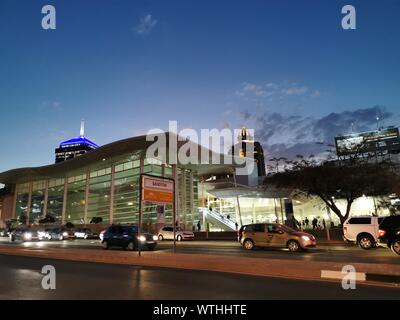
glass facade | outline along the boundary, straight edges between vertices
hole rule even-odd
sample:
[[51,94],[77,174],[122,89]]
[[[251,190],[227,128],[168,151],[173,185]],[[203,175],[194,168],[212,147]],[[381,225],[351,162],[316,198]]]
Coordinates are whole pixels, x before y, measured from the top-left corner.
[[30,206],[29,223],[32,224],[36,224],[38,223],[40,219],[44,218],[44,201],[46,186],[46,181],[36,181],[32,183],[32,187],[31,202]]
[[100,222],[109,223],[110,219],[111,193],[111,167],[106,168],[90,172],[89,186],[88,191],[87,218],[87,222],[91,223],[95,221],[94,218],[95,218]]
[[86,180],[87,174],[83,174],[67,178],[67,195],[66,204],[65,221],[70,222],[74,224],[79,224],[84,223],[85,199],[86,184]]
[[[74,224],[102,223],[106,224],[115,223],[138,223],[139,217],[139,205],[141,165],[140,156],[136,155],[127,156],[124,160],[108,161],[107,163],[100,161],[90,167],[71,173],[66,172],[65,177],[55,177],[50,179],[17,184],[17,190],[15,212],[15,216],[20,224],[39,224],[41,220],[46,219],[42,222],[59,224],[70,222]],[[197,213],[197,186],[191,186],[191,172],[178,168],[178,180],[179,192],[177,212],[180,224],[185,224],[190,229]],[[166,205],[164,209],[164,216],[161,220],[159,204],[151,203],[143,203],[142,227],[146,230],[152,231],[159,223],[168,224],[173,224],[173,205]],[[142,173],[163,177],[173,178],[173,166],[163,165],[156,159],[144,159]],[[194,177],[193,181],[197,181]]]
[[28,215],[28,209],[29,195],[30,183],[22,183],[24,184],[19,184],[17,188],[16,209],[15,216],[18,221],[18,222],[23,224],[27,223]]
[[47,216],[53,218],[56,223],[61,223],[62,221],[63,200],[64,192],[64,185],[65,181],[64,177],[59,179],[50,179],[49,182],[48,189],[47,212]]

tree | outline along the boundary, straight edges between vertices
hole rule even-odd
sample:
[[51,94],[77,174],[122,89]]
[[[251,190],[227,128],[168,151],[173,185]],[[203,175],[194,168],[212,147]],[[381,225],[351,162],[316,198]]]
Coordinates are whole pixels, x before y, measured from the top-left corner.
[[[307,196],[318,196],[338,217],[343,225],[349,216],[352,205],[356,199],[362,196],[377,196],[388,195],[396,191],[400,182],[399,177],[395,174],[391,164],[386,162],[376,163],[365,161],[333,162],[326,162],[318,164],[307,160],[302,160],[297,165],[286,171],[270,176],[265,179],[265,186],[273,185],[279,188],[288,188],[306,193]],[[338,208],[337,202],[340,198],[346,201],[346,208],[344,211]]]
[[102,223],[103,220],[102,217],[93,217],[90,222],[90,224],[95,224]]

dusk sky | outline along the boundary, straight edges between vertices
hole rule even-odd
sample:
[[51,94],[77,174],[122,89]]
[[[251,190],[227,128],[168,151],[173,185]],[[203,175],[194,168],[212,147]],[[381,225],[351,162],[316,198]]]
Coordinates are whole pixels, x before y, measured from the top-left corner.
[[[381,115],[383,125],[400,125],[400,1],[392,0],[366,1],[342,1],[192,0],[40,0],[0,0],[0,172],[17,167],[46,165],[54,162],[54,149],[62,141],[79,135],[80,120],[85,119],[87,137],[100,145],[144,133],[151,128],[167,129],[169,120],[177,120],[180,128],[239,128],[244,125],[255,129],[256,139],[260,139],[268,156],[276,153],[315,152],[315,141],[332,142],[333,135],[348,132],[353,121],[355,130],[375,129],[375,115]],[[357,30],[343,30],[341,26],[341,8],[348,3],[354,5],[357,11]],[[57,12],[57,30],[42,30],[42,7],[46,4],[55,5]]]

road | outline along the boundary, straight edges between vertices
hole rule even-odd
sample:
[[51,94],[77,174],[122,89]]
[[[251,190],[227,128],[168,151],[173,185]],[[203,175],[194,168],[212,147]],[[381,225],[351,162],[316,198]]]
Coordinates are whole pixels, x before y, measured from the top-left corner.
[[[143,299],[147,300],[164,299],[168,300],[239,299],[252,299],[256,300],[269,299],[400,299],[400,289],[395,288],[358,285],[355,290],[343,290],[339,282],[308,281],[237,275],[222,273],[152,268],[86,263],[0,255],[0,272],[2,276],[0,283],[0,299],[115,299],[134,300]],[[56,273],[56,290],[43,290],[41,284],[43,276],[40,272],[44,265],[51,265],[55,267]]]
[[[258,249],[251,251],[244,250],[237,242],[231,241],[191,241],[189,242],[177,242],[177,252],[185,254],[186,253],[240,256],[268,259],[288,259],[312,261],[352,262],[355,263],[383,263],[400,265],[400,257],[393,254],[389,249],[381,248],[374,249],[367,251],[361,249],[354,245],[343,244],[341,245],[320,245],[315,249],[311,249],[306,252],[297,253],[293,254],[285,249]],[[21,246],[25,248],[33,250],[47,248],[68,248],[101,250],[100,240],[83,240],[61,241],[49,241],[18,243],[9,243],[8,238],[1,238],[0,245],[11,246]],[[159,242],[156,252],[172,252],[172,241]]]

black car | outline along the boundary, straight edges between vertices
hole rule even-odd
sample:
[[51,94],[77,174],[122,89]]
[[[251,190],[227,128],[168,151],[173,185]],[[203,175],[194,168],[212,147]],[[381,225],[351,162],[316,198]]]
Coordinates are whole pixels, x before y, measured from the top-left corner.
[[380,223],[379,227],[379,231],[378,244],[382,246],[385,246],[389,248],[398,255],[400,255],[400,215],[395,216],[391,216],[387,217]]
[[29,241],[40,240],[37,232],[38,231],[27,228],[19,228],[15,229],[9,233],[9,238],[11,242],[17,241],[17,240],[25,242],[25,241]]
[[103,249],[107,249],[110,247],[121,247],[125,249],[134,250],[140,246],[140,248],[146,248],[152,250],[156,247],[158,236],[147,233],[141,233],[139,237],[139,235],[137,226],[121,225],[113,225],[108,228],[105,232],[102,242]]

